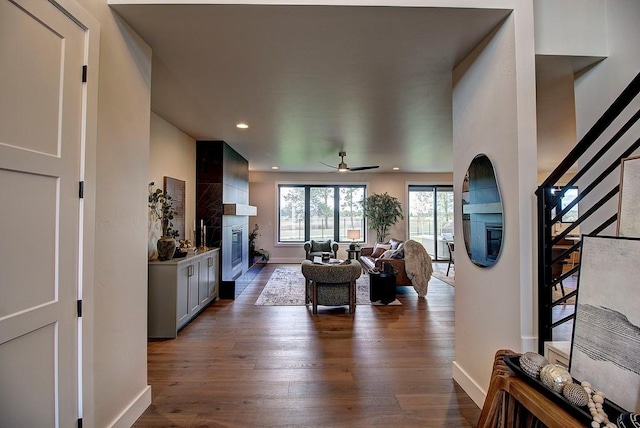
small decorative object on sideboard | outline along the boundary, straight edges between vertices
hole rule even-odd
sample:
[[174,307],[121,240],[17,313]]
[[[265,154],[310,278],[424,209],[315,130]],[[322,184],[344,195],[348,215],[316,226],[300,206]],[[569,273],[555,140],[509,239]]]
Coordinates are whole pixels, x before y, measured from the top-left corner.
[[589,401],[589,394],[585,391],[584,387],[575,383],[571,383],[565,385],[562,391],[563,396],[572,404],[579,407],[586,406]]
[[519,362],[521,367],[525,373],[534,378],[539,378],[540,370],[549,363],[547,359],[543,356],[539,354],[532,352],[526,352],[520,357]]
[[161,260],[171,260],[175,254],[176,248],[176,243],[175,238],[179,233],[173,229],[172,219],[175,213],[172,203],[172,198],[160,189],[153,190],[154,182],[150,182],[149,187],[148,206],[153,217],[161,221],[163,234],[157,243],[158,257]]
[[622,428],[640,428],[640,413],[626,412],[620,414],[616,421],[617,427]]
[[540,371],[540,379],[545,386],[550,389],[559,394],[562,393],[563,388],[566,384],[573,383],[573,380],[570,374],[566,368],[557,364],[546,364]]

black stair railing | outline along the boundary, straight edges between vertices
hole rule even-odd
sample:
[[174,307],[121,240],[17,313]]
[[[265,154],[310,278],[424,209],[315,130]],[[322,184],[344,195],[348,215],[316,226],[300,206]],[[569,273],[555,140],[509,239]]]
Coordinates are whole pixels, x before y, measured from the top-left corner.
[[[596,192],[605,195],[596,200],[594,190],[620,166],[621,160],[634,154],[640,146],[640,138],[629,131],[640,134],[638,130],[633,131],[632,127],[640,118],[640,110],[636,110],[611,138],[593,155],[586,154],[590,148],[629,106],[634,98],[640,93],[640,72],[551,174],[536,190],[537,203],[538,253],[538,288],[539,304],[538,313],[539,353],[544,353],[544,343],[553,340],[553,330],[557,327],[573,320],[575,311],[554,321],[553,308],[564,304],[578,293],[577,289],[557,299],[553,299],[553,289],[573,275],[579,274],[579,262],[566,272],[554,275],[554,265],[561,264],[581,248],[581,238],[574,244],[554,252],[554,247],[562,242],[586,220],[597,213],[604,221],[587,232],[588,235],[598,235],[617,220],[617,210],[610,213],[606,211],[612,204],[605,205],[619,193],[619,184],[608,191]],[[563,231],[554,235],[554,226],[559,223],[568,212],[582,200],[590,207],[582,212],[571,224],[563,223]],[[575,189],[579,180],[578,196],[565,206],[562,205],[563,198],[570,189]],[[563,185],[558,184],[576,163],[580,167],[573,177]],[[605,154],[614,160],[608,165],[600,165]],[[586,183],[585,174],[590,171],[595,178]]]

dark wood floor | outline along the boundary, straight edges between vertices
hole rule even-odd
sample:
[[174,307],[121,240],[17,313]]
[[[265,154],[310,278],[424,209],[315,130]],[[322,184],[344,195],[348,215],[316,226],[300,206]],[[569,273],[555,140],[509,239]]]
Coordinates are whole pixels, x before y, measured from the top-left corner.
[[380,306],[358,305],[355,314],[350,315],[345,307],[319,307],[319,315],[312,315],[311,309],[301,306],[281,307],[253,306],[276,265],[268,264],[255,278],[236,300],[218,300],[180,332],[177,339],[150,342],[148,348],[148,378],[153,394],[153,403],[136,423],[135,427],[261,427],[265,426],[350,427],[390,426],[399,427],[471,427],[476,425],[481,410],[452,379],[452,362],[454,358],[454,288],[434,278],[430,282],[427,300],[419,299],[412,287],[399,287],[402,306]]

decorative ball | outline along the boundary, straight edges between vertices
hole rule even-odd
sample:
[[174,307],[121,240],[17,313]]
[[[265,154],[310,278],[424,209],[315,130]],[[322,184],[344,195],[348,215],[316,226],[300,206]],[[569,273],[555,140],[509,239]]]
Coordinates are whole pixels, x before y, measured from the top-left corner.
[[562,393],[568,401],[578,407],[582,407],[587,405],[589,401],[589,395],[582,386],[574,383],[568,383],[563,387]]
[[527,352],[521,356],[519,360],[520,365],[523,371],[533,378],[538,378],[541,368],[550,363],[548,361],[544,356],[533,352]]
[[546,364],[540,371],[540,378],[543,384],[548,388],[558,393],[561,393],[565,385],[574,382],[570,374],[565,367],[557,364]]
[[626,412],[620,414],[616,421],[617,427],[620,428],[640,428],[640,413]]

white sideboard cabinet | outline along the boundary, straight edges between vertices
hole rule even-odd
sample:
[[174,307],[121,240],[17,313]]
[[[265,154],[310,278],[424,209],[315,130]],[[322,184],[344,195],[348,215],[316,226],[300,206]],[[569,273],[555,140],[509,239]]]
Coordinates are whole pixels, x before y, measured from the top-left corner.
[[191,256],[165,261],[150,261],[148,268],[148,338],[175,338],[179,329],[194,317],[210,303],[218,297],[219,285],[219,249],[215,248],[211,250]]

